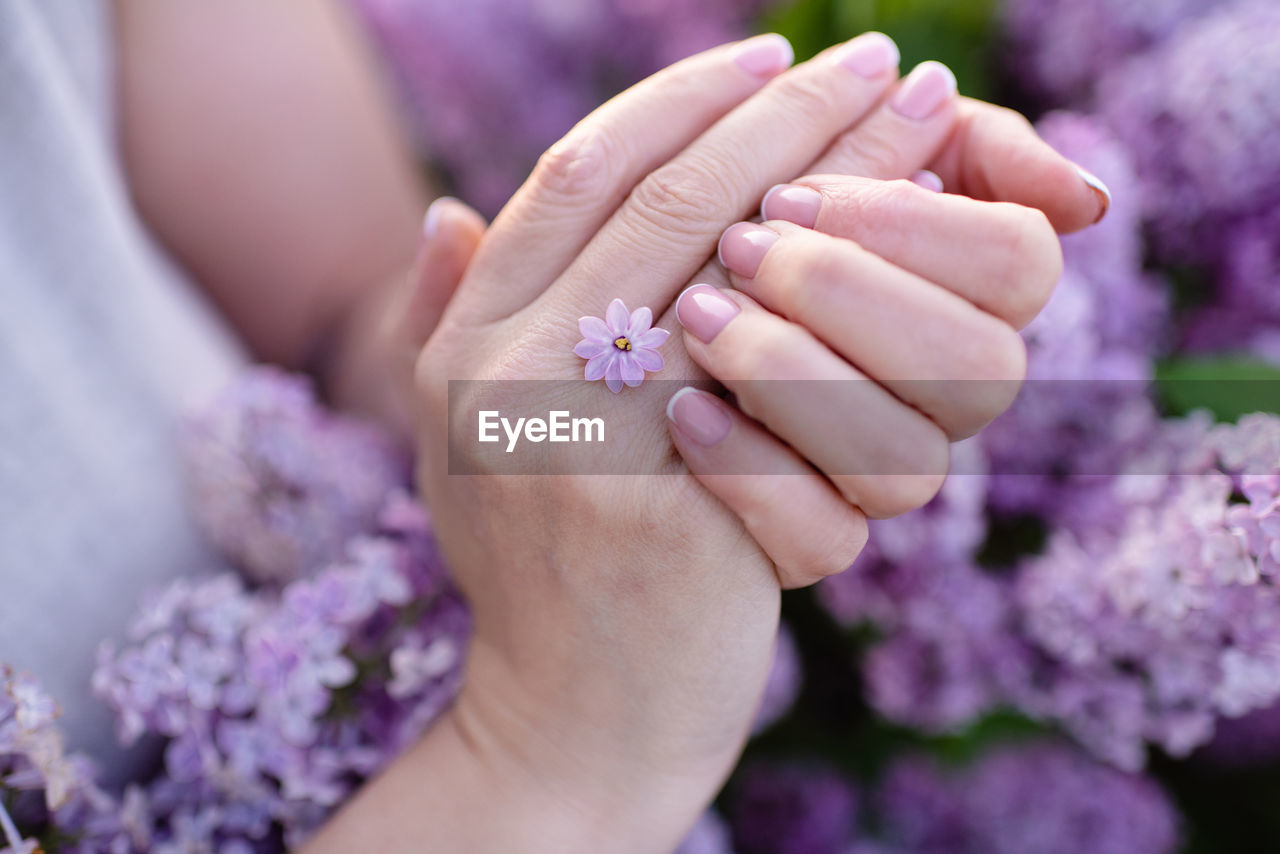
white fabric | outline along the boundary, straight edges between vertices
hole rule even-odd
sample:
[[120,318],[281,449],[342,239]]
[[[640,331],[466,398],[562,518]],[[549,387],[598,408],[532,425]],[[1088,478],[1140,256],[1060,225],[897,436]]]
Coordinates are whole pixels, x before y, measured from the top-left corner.
[[159,250],[130,205],[114,139],[110,3],[106,0],[0,0],[0,661],[34,673],[61,704],[72,745],[103,757],[117,780],[131,763],[116,753],[111,714],[90,692],[89,681],[98,641],[119,635],[143,592],[176,575],[213,565],[187,513],[174,429],[179,412],[229,380],[244,359],[236,343],[195,289]]

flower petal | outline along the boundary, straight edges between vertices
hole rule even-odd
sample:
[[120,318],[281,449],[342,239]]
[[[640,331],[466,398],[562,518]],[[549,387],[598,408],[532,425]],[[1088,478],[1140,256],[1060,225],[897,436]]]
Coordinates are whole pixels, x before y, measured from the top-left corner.
[[648,331],[652,325],[653,319],[651,308],[643,306],[631,313],[629,320],[628,331],[628,336],[634,340],[637,337]]
[[637,386],[643,381],[644,375],[644,370],[634,357],[634,351],[625,354],[618,360],[622,379],[629,386]]
[[650,349],[636,349],[631,352],[632,359],[642,368],[646,371],[653,372],[661,371],[664,366],[664,361],[663,356],[654,350]]
[[608,386],[610,391],[616,394],[622,391],[622,359],[613,359],[609,364],[608,370],[604,370],[604,384]]
[[638,336],[632,339],[633,348],[644,349],[655,349],[665,343],[670,334],[668,330],[659,328],[655,328],[649,330]]
[[587,316],[579,319],[579,325],[580,331],[584,338],[591,341],[608,342],[614,338],[604,321],[597,317]]
[[627,334],[627,330],[630,319],[630,315],[624,303],[619,299],[615,298],[609,305],[606,312],[605,319],[612,338]]
[[614,364],[615,360],[611,352],[606,352],[587,361],[584,371],[584,376],[587,381],[596,381],[606,376],[609,370]]
[[577,355],[585,359],[591,359],[608,352],[613,346],[611,342],[605,342],[588,339],[584,339],[575,346],[573,352]]

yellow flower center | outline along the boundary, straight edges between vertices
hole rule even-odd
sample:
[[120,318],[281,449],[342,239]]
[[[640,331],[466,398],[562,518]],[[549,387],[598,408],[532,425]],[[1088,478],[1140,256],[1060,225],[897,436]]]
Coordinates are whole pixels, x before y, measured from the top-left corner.
[[623,351],[630,351],[632,347],[631,343],[626,336],[621,336],[616,338],[613,343],[616,348]]

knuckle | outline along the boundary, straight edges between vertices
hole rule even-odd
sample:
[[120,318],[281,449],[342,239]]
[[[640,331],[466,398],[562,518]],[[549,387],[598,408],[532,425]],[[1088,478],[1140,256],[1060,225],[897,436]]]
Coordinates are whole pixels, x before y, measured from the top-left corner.
[[739,380],[751,380],[775,378],[779,372],[779,367],[786,362],[788,354],[795,351],[794,338],[787,326],[773,324],[756,332],[744,346],[734,347],[726,357],[726,368],[730,372],[729,378]]
[[1004,322],[997,322],[996,327],[991,333],[983,337],[980,348],[981,379],[990,380],[1000,383],[1020,383],[1025,376],[1027,364],[1026,346],[1021,336]]
[[569,200],[598,197],[608,192],[612,182],[611,164],[622,161],[623,154],[620,143],[615,142],[612,134],[606,128],[580,125],[546,151],[539,160],[533,172],[533,184],[541,191],[554,198]]
[[799,240],[787,258],[787,284],[770,289],[778,310],[786,317],[800,321],[811,320],[825,311],[829,311],[835,300],[835,292],[841,289],[850,278],[850,253],[860,252],[862,248],[851,242],[839,245],[839,251],[833,251],[830,243],[806,240]]
[[722,188],[713,171],[700,169],[684,164],[673,163],[660,168],[649,175],[637,186],[632,195],[632,206],[641,217],[664,233],[695,233],[701,235],[706,229],[706,223],[712,219],[711,215],[718,207],[717,200],[726,197],[727,188]]
[[888,178],[901,172],[898,166],[901,159],[900,146],[886,134],[863,128],[849,132],[838,144],[837,151],[842,163],[860,175],[873,178]]
[[996,282],[1000,289],[1003,315],[1017,328],[1024,326],[1043,308],[1062,273],[1063,263],[1061,245],[1056,233],[1045,214],[1040,210],[1008,204],[1005,222],[997,231],[995,244],[998,256]]
[[831,80],[825,75],[811,75],[803,74],[788,74],[778,80],[778,94],[792,106],[796,115],[819,117],[842,113],[846,112],[845,101],[840,88],[832,84]]
[[898,447],[892,462],[886,465],[884,473],[868,476],[844,476],[832,479],[850,501],[858,506],[868,518],[880,519],[891,518],[924,506],[936,496],[945,481],[950,465],[950,442],[942,429],[928,421],[924,436]]
[[870,518],[892,518],[925,506],[939,493],[946,476],[945,471],[914,474],[891,475],[883,477],[881,487],[863,509]]
[[827,577],[846,571],[861,553],[868,540],[868,531],[865,518],[860,512],[852,511],[850,520],[831,527],[825,534],[821,535],[808,547],[804,556],[795,566],[788,568],[788,587],[802,587],[814,584]]

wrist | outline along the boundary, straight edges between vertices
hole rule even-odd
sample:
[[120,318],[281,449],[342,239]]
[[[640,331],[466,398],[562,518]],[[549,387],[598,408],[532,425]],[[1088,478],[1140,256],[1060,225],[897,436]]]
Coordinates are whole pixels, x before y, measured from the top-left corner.
[[450,712],[451,737],[465,751],[493,791],[501,791],[510,809],[559,842],[546,850],[602,854],[670,854],[727,779],[747,734],[723,740],[732,747],[702,750],[712,739],[700,740],[696,748],[684,743],[683,728],[667,715],[658,727],[647,724],[641,701],[621,707],[605,698],[585,695],[574,689],[553,692],[553,699],[525,689],[507,669],[486,667],[486,645],[473,642],[467,685]]

